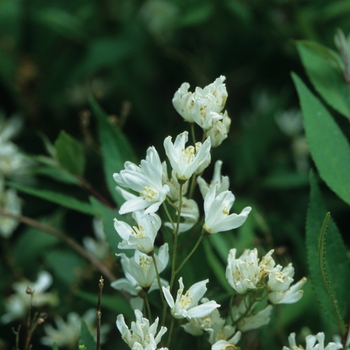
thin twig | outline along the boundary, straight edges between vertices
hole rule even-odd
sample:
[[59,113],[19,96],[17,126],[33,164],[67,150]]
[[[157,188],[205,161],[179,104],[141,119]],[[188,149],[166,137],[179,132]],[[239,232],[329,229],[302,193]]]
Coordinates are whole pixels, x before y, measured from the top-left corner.
[[75,241],[58,230],[31,218],[23,216],[10,213],[0,208],[0,215],[6,216],[13,219],[28,225],[34,227],[47,233],[60,239],[88,260],[104,275],[112,282],[116,280],[116,278],[111,271],[104,266],[101,262],[88,252],[80,245]]
[[101,309],[101,305],[102,293],[104,285],[104,280],[102,276],[101,276],[99,280],[98,286],[99,286],[98,300],[97,311],[97,333],[96,350],[100,350],[100,338],[101,322],[102,314]]

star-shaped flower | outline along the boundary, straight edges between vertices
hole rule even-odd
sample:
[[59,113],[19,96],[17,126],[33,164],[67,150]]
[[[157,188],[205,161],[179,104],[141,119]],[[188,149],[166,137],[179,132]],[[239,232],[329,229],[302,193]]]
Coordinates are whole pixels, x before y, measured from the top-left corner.
[[198,282],[191,286],[189,290],[187,290],[185,294],[183,294],[184,286],[181,276],[179,280],[179,289],[177,294],[175,302],[170,292],[169,287],[162,287],[165,298],[171,310],[171,313],[174,318],[182,319],[183,318],[189,319],[194,318],[200,318],[205,316],[211,313],[216,308],[221,306],[214,301],[205,302],[200,305],[197,305],[207,290],[206,285],[209,280],[205,280]]

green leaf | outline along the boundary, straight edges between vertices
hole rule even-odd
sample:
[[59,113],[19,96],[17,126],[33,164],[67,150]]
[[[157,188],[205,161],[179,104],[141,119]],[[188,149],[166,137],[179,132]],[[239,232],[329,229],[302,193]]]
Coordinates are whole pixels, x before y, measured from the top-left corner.
[[226,279],[225,272],[225,268],[223,264],[214,253],[210,243],[208,240],[204,239],[202,242],[209,268],[212,270],[218,282],[220,283],[221,287],[231,294],[232,290],[228,283]]
[[103,163],[106,181],[111,194],[115,201],[120,206],[126,201],[115,191],[116,184],[113,178],[113,174],[121,171],[124,167],[125,161],[131,161],[137,164],[138,161],[125,135],[116,127],[109,122],[106,114],[94,99],[90,98],[90,104],[98,122],[98,126],[99,136],[102,152]]
[[49,190],[41,189],[30,187],[25,186],[10,182],[5,183],[11,187],[19,191],[41,198],[46,200],[60,205],[64,207],[78,211],[87,214],[95,216],[96,213],[89,203],[81,201],[77,199],[64,194]]
[[80,185],[79,179],[75,176],[62,169],[55,166],[48,165],[46,166],[42,166],[34,167],[28,170],[32,174],[33,174],[46,176],[55,180],[63,183],[76,185]]
[[307,74],[314,87],[327,103],[344,116],[350,119],[350,96],[348,84],[346,82],[342,72],[343,66],[340,56],[335,52],[328,48],[312,42],[304,41],[297,41],[297,48],[304,66]]
[[96,343],[85,322],[85,321],[82,320],[81,323],[81,329],[79,341],[79,349],[81,349],[81,346],[85,346],[87,350],[95,350],[96,348]]
[[350,205],[350,183],[349,179],[350,169],[350,147],[347,140],[338,126],[329,113],[319,100],[313,95],[297,75],[293,73],[292,77],[298,93],[303,116],[305,131],[311,154],[321,177],[332,190],[343,200]]
[[55,341],[54,344],[52,346],[52,350],[59,350],[58,346],[57,345]]
[[71,173],[77,176],[82,176],[84,172],[85,166],[85,156],[81,144],[78,142],[64,131],[61,131],[55,143],[56,157],[61,166],[67,170]]
[[317,184],[315,176],[311,171],[310,176],[310,183],[311,187],[310,196],[310,202],[307,214],[306,231],[306,243],[308,264],[312,286],[315,294],[321,306],[329,318],[335,323],[339,323],[337,316],[334,312],[334,305],[337,305],[342,318],[344,320],[350,305],[350,300],[348,297],[348,291],[350,288],[350,267],[346,253],[346,249],[341,236],[332,218],[330,217],[327,232],[327,242],[324,248],[326,252],[323,256],[328,282],[327,282],[332,288],[331,299],[324,282],[323,272],[321,272],[319,262],[321,252],[319,250],[319,235],[322,230],[325,215],[327,211]]

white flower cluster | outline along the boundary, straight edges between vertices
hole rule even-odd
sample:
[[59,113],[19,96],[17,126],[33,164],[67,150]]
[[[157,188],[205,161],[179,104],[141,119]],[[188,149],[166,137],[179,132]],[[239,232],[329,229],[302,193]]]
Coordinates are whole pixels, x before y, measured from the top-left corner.
[[245,250],[239,258],[236,258],[236,249],[231,249],[228,258],[228,263],[226,271],[226,277],[231,287],[239,294],[245,294],[249,291],[256,289],[262,289],[266,291],[268,299],[271,304],[288,304],[297,302],[303,295],[302,287],[306,281],[305,277],[292,286],[294,273],[294,269],[291,263],[285,268],[276,264],[272,257],[273,250],[267,253],[259,263],[257,248],[250,250]]

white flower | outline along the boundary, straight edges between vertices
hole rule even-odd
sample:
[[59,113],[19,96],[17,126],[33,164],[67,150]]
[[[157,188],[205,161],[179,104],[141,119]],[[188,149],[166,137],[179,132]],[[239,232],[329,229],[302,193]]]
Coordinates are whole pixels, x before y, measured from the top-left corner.
[[244,208],[240,214],[230,214],[230,210],[234,202],[235,198],[231,191],[225,191],[216,195],[216,186],[213,186],[208,192],[204,200],[205,223],[203,227],[205,231],[209,234],[213,234],[219,232],[226,231],[240,227],[246,220],[248,215],[251,211],[251,207]]
[[216,187],[216,195],[220,194],[220,193],[228,190],[229,188],[229,177],[227,176],[222,176],[221,174],[221,170],[223,162],[220,159],[215,162],[213,178],[209,185],[201,176],[197,176],[197,182],[199,186],[200,191],[202,195],[202,196],[204,200],[208,192],[212,187]]
[[300,289],[306,282],[306,278],[301,279],[298,283],[290,287],[290,286],[293,281],[294,269],[291,263],[288,266],[282,269],[282,266],[278,265],[271,270],[268,275],[269,279],[267,285],[269,293],[268,297],[272,304],[285,304],[294,303],[298,301],[302,296],[304,292]]
[[[183,197],[182,202],[180,217],[181,217],[185,220],[182,222],[180,222],[179,227],[178,234],[184,232],[185,232],[192,228],[198,221],[200,215],[199,213],[199,209],[197,203],[192,199],[188,199],[185,197]],[[169,228],[173,229],[173,226],[171,222],[165,222],[164,225]],[[179,201],[177,201],[173,204],[178,207],[179,205]],[[178,213],[176,210],[176,214]]]
[[[134,257],[128,258],[125,254],[121,253],[115,255],[121,256],[121,262],[126,277],[128,281],[130,281],[132,286],[138,286],[144,289],[148,289],[157,280],[157,276],[156,271],[152,257],[149,256],[135,249]],[[161,273],[166,267],[168,263],[169,257],[168,248],[168,244],[166,243],[159,248],[158,254],[153,254],[157,265],[158,273]],[[115,288],[118,286],[118,280],[110,285]]]
[[210,129],[206,130],[205,137],[210,137],[211,141],[212,148],[218,147],[223,141],[227,138],[231,123],[231,120],[228,115],[226,111],[225,112],[222,120],[219,120],[215,121]]
[[133,219],[136,221],[137,225],[132,227],[128,224],[122,221],[114,219],[114,227],[119,235],[123,240],[118,246],[119,249],[136,249],[143,253],[147,254],[151,253],[154,249],[154,241],[156,237],[157,233],[160,228],[161,224],[161,219],[157,214],[153,213],[148,214],[140,211],[135,211],[132,215]]
[[165,298],[171,310],[171,313],[174,318],[182,319],[183,318],[189,319],[194,318],[200,318],[205,316],[211,313],[216,308],[221,306],[214,301],[209,301],[198,305],[198,303],[205,293],[207,289],[206,286],[209,280],[205,280],[198,282],[191,286],[189,290],[183,295],[184,286],[182,281],[182,277],[180,277],[179,282],[179,289],[177,294],[175,302],[170,292],[169,288],[162,287]]
[[186,131],[177,136],[173,145],[170,135],[164,141],[164,146],[166,154],[175,173],[178,180],[184,181],[189,179],[193,174],[199,171],[203,171],[210,163],[211,158],[210,151],[211,145],[210,140],[208,137],[203,144],[197,142],[194,149],[193,145],[185,148],[185,145],[188,140],[188,132]]
[[31,296],[26,293],[28,286],[33,292],[32,306],[36,308],[46,305],[56,305],[58,302],[57,296],[52,293],[43,293],[52,285],[52,277],[47,271],[42,271],[38,274],[38,278],[36,282],[32,282],[27,280],[13,283],[12,287],[16,292],[4,300],[6,312],[0,319],[2,323],[8,323],[24,317],[29,309]]
[[[214,332],[214,329],[222,329],[225,323],[225,320],[221,318],[218,310],[214,309],[211,313],[203,317],[199,318],[193,318],[189,319],[187,323],[182,326],[186,332],[192,335],[197,336],[202,335],[206,331],[211,333],[211,336]],[[210,300],[206,298],[202,298],[200,303],[205,303]],[[214,343],[209,340],[210,344]]]
[[[257,312],[251,312],[246,316],[238,321],[237,328],[242,332],[250,330],[259,328],[264,325],[268,324],[270,320],[270,316],[273,308],[272,305],[268,305],[261,310]],[[243,299],[237,309],[235,305],[232,309],[232,313],[235,320],[239,319],[242,315],[246,313],[247,309]],[[256,304],[255,304],[249,309],[253,310]]]
[[101,260],[105,259],[108,254],[109,250],[109,245],[106,239],[104,231],[103,226],[102,220],[98,218],[94,218],[93,221],[93,227],[96,240],[91,237],[84,237],[83,240],[83,244],[86,250],[100,260]]
[[[306,346],[305,350],[337,350],[342,348],[342,345],[340,344],[330,342],[325,348],[324,346],[324,342],[325,336],[323,332],[319,332],[316,336],[312,335],[308,335],[306,338]],[[297,346],[296,344],[295,337],[295,333],[291,333],[288,339],[289,344],[289,348],[284,346],[282,350],[303,350],[305,349],[301,346]],[[318,342],[318,344],[315,343]]]
[[241,337],[241,333],[242,332],[238,331],[229,339],[225,340],[221,339],[214,343],[211,348],[213,350],[228,350],[232,349],[233,350],[237,348],[233,345],[235,345],[238,343]]
[[[67,321],[64,321],[61,316],[56,316],[55,319],[56,328],[49,324],[44,324],[44,330],[46,334],[45,336],[41,338],[41,343],[48,346],[52,347],[55,342],[59,347],[68,347],[72,349],[76,349],[78,344],[81,327],[81,323],[83,320],[86,324],[89,330],[93,333],[96,339],[96,325],[96,309],[90,309],[81,317],[75,312],[70,312],[67,316]],[[101,343],[105,342],[105,337],[107,333],[110,329],[110,326],[106,324],[101,326],[100,332],[101,338]]]
[[223,117],[221,113],[225,105],[227,97],[226,85],[222,83],[226,80],[224,76],[221,76],[212,83],[207,86],[203,89],[197,87],[194,93],[189,92],[188,90],[190,86],[188,83],[183,83],[180,88],[176,92],[172,101],[175,109],[185,120],[192,123],[195,122],[205,130],[210,129],[215,121],[222,119]]
[[[158,153],[154,147],[149,147],[147,151],[146,159],[141,161],[140,167],[130,162],[125,163],[125,169],[118,173],[114,173],[113,176],[118,185],[117,189],[127,201],[122,205],[119,211],[120,214],[124,214],[130,212],[142,210],[146,209],[145,213],[152,213],[157,211],[159,207],[165,199],[167,194],[169,191],[169,187],[162,184],[162,167]],[[125,187],[137,192],[141,196],[136,196],[121,189],[118,186]]]
[[268,297],[269,297],[270,302],[273,304],[289,304],[294,303],[300,300],[303,294],[303,292],[301,289],[306,282],[307,280],[304,276],[303,278],[293,285],[286,290],[281,290],[274,292],[270,292]]
[[[134,310],[136,318],[136,322],[131,322],[131,332],[125,322],[123,314],[118,315],[117,318],[116,325],[122,336],[122,338],[128,345],[132,349],[157,350],[157,344],[160,342],[161,338],[167,330],[166,326],[161,328],[157,335],[158,324],[159,320],[157,317],[154,323],[150,325],[149,320],[143,317],[142,312],[138,310]],[[167,348],[161,348],[165,350]]]
[[[9,213],[16,215],[21,215],[21,201],[17,194],[17,193],[14,189],[10,189],[6,190],[4,186],[4,180],[0,174],[0,208]],[[0,235],[6,238],[10,237],[10,236],[19,224],[17,220],[1,215],[0,216]],[[1,149],[1,144],[0,147]]]
[[243,294],[247,292],[247,290],[255,289],[260,281],[260,273],[259,262],[257,250],[256,248],[252,250],[245,250],[241,256],[236,260],[236,249],[231,249],[228,256],[228,264],[226,270],[226,278],[233,289],[239,294]]

